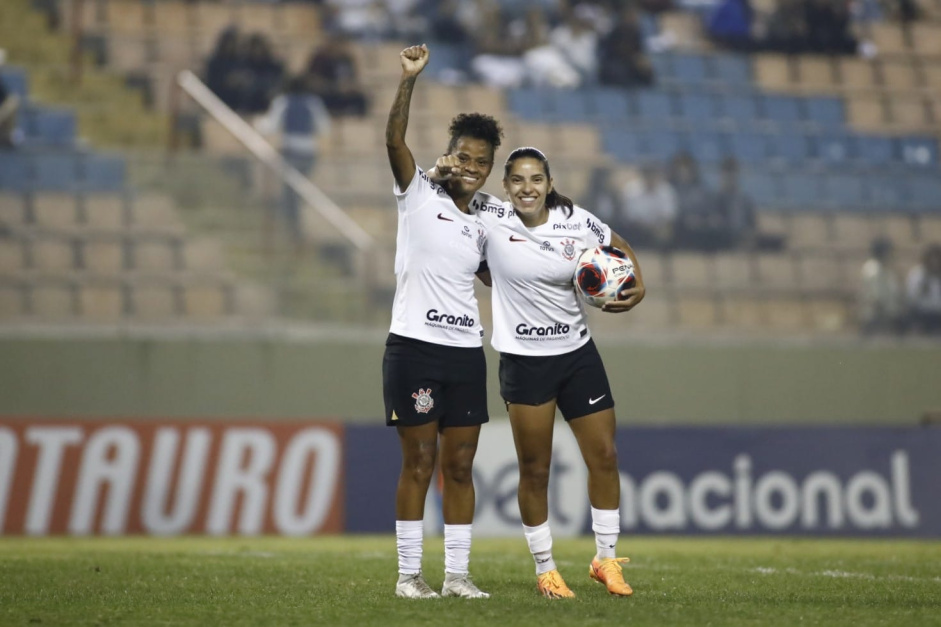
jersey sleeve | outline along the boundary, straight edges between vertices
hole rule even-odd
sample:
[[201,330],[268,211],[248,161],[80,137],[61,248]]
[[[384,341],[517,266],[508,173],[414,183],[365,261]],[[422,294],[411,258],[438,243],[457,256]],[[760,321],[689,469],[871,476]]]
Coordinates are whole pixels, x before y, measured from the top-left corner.
[[397,201],[398,210],[401,212],[408,212],[418,208],[437,196],[441,188],[430,180],[424,171],[416,165],[416,169],[411,181],[408,186],[404,191],[400,190],[398,184],[394,183],[393,191]]
[[576,205],[575,210],[579,212],[586,225],[584,245],[588,248],[592,248],[598,246],[606,246],[611,244],[612,238],[612,231],[609,225],[599,219],[592,213]]

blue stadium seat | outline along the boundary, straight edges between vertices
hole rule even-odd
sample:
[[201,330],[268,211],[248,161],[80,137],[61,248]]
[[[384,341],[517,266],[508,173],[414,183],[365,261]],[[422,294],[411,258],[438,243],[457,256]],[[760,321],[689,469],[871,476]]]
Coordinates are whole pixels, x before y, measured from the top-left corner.
[[899,211],[908,209],[908,189],[904,178],[892,176],[869,175],[865,177],[865,184],[868,189],[868,205],[877,212],[892,211]]
[[717,99],[709,94],[684,92],[679,97],[680,114],[687,122],[708,123],[714,122],[719,115],[719,109]]
[[23,108],[21,125],[27,141],[46,145],[69,146],[73,144],[76,136],[76,120],[74,112],[70,110],[31,106]]
[[586,94],[591,105],[595,116],[600,121],[621,121],[630,115],[630,99],[627,93],[622,90],[608,89],[594,89],[586,92]]
[[655,159],[659,161],[666,161],[672,158],[686,147],[686,142],[684,136],[680,133],[672,131],[658,130],[652,130],[641,133],[643,150],[645,158]]
[[719,163],[728,155],[729,151],[725,144],[723,136],[719,133],[711,132],[702,132],[694,131],[687,136],[686,141],[686,148],[697,161],[708,164],[713,163]]
[[751,85],[752,81],[750,61],[747,56],[743,55],[721,54],[717,54],[712,56],[715,79],[721,82],[724,86],[731,87],[747,87]]
[[430,76],[438,78],[447,79],[449,72],[459,72],[465,75],[469,70],[469,65],[468,60],[472,57],[464,45],[451,45],[440,43],[435,43],[433,54],[430,57],[425,71]]
[[0,79],[9,92],[16,94],[22,99],[26,99],[28,95],[28,80],[26,71],[22,68],[11,66],[5,66],[0,69]]
[[700,85],[709,80],[709,73],[706,59],[703,55],[691,54],[673,54],[673,78],[685,86]]
[[895,142],[892,138],[879,136],[863,135],[857,135],[855,138],[856,158],[861,162],[867,165],[878,166],[882,166],[892,164],[897,159],[895,146]]
[[644,90],[637,93],[635,97],[635,104],[638,116],[646,120],[664,120],[673,118],[674,114],[673,99],[670,94],[664,92],[652,90]]
[[743,191],[751,197],[758,206],[765,207],[776,207],[780,206],[782,197],[778,177],[767,172],[747,170],[741,173],[740,183]]
[[927,176],[912,176],[907,182],[909,207],[912,211],[921,212],[941,213],[941,179],[933,175]]
[[83,189],[90,191],[122,191],[125,185],[126,173],[126,163],[123,157],[114,155],[90,154],[81,159],[80,172],[80,184]]
[[506,99],[508,107],[512,112],[521,117],[528,120],[544,120],[548,118],[548,108],[546,103],[549,90],[529,89],[511,89],[506,91]]
[[645,157],[646,151],[643,140],[639,134],[632,130],[623,128],[610,128],[602,136],[603,147],[606,152],[611,154],[619,161],[627,163],[635,163],[641,160]]
[[809,142],[805,136],[797,133],[783,133],[769,136],[769,147],[771,156],[776,159],[794,165],[799,165],[807,161],[811,154]]
[[939,154],[938,141],[934,138],[919,136],[898,138],[898,155],[905,164],[926,167],[937,167],[939,160]]
[[754,97],[747,95],[727,95],[720,98],[720,109],[722,117],[744,127],[750,126],[752,122],[758,118],[758,100]]
[[836,132],[838,133],[828,133],[812,137],[812,143],[814,147],[813,152],[814,157],[830,165],[838,165],[845,164],[855,157],[855,152],[853,147],[855,142],[852,136],[845,133]]
[[32,167],[27,157],[21,154],[12,152],[0,151],[0,189],[21,192],[29,191],[33,188],[31,182],[32,176]]
[[795,97],[772,95],[774,96],[766,96],[763,101],[763,118],[785,126],[792,125],[801,121],[802,115],[799,99]]
[[823,177],[821,201],[824,205],[841,210],[858,210],[866,206],[866,190],[863,183],[864,177],[852,174],[839,174],[829,173]]
[[812,210],[820,207],[822,194],[820,177],[814,174],[802,173],[790,173],[781,177],[783,197],[787,206],[799,211]]
[[581,122],[588,121],[591,117],[589,103],[589,99],[585,93],[581,91],[563,90],[557,90],[552,93],[550,105],[550,114],[553,119],[558,121]]
[[731,155],[735,157],[740,163],[760,164],[764,163],[767,159],[769,155],[767,138],[764,134],[754,132],[745,131],[732,133],[728,136],[728,143]]
[[665,53],[657,53],[649,55],[649,59],[654,73],[658,80],[665,82],[672,82],[674,78],[673,63],[673,56]]
[[833,130],[844,127],[846,121],[843,101],[839,98],[817,97],[805,99],[804,103],[807,114],[807,120],[823,128]]
[[78,167],[79,157],[73,152],[57,152],[47,153],[43,152],[33,155],[33,185],[36,190],[59,191],[75,191],[78,186]]

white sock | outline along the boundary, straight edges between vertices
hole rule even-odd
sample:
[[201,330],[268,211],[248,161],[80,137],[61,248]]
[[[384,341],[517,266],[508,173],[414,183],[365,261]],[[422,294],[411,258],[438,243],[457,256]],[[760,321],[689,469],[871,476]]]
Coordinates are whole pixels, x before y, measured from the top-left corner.
[[423,521],[404,521],[396,520],[396,540],[398,556],[398,572],[402,575],[413,575],[421,572],[423,541]]
[[552,539],[548,521],[540,525],[532,527],[523,525],[524,533],[526,539],[530,550],[533,555],[536,568],[536,574],[539,575],[556,569],[556,565],[552,557]]
[[445,573],[467,574],[469,569],[469,555],[471,546],[472,530],[472,524],[452,525],[444,524]]
[[595,534],[597,553],[598,558],[612,558],[616,557],[616,545],[620,529],[619,516],[619,510],[601,510],[591,507],[592,529]]

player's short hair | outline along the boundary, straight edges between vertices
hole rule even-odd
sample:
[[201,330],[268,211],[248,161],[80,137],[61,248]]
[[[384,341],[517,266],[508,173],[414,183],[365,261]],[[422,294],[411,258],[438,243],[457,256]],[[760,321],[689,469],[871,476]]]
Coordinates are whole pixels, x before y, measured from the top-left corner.
[[[507,158],[504,168],[504,182],[509,178],[512,165],[517,160],[523,158],[532,158],[541,162],[547,179],[551,179],[551,173],[548,159],[544,153],[537,148],[528,146],[514,149]],[[568,218],[573,214],[574,202],[569,198],[559,193],[553,184],[553,189],[547,194],[546,201],[546,206],[550,209],[558,207],[562,208]]]
[[502,142],[503,131],[498,121],[490,115],[475,113],[461,113],[452,120],[449,127],[450,138],[448,148],[448,154],[453,151],[460,137],[470,137],[488,142],[492,146],[494,153],[498,149]]

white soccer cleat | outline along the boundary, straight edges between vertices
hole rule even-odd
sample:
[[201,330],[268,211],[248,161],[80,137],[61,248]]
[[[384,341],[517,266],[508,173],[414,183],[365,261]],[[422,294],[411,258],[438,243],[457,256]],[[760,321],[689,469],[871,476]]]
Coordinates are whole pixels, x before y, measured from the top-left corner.
[[460,574],[446,573],[445,581],[441,593],[441,597],[478,598],[490,598],[490,594],[482,591],[471,581],[468,574]]
[[396,585],[395,596],[401,598],[424,599],[439,598],[439,594],[432,589],[425,581],[421,573],[410,575],[400,574],[399,579]]

